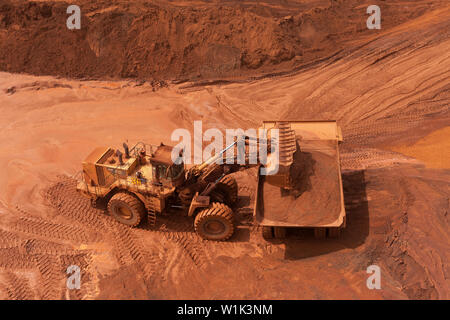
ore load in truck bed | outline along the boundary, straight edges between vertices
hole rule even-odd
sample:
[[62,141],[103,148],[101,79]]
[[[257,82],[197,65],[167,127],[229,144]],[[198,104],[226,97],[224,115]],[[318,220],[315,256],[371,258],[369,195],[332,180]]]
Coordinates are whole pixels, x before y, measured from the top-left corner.
[[[342,187],[338,147],[339,133],[335,122],[317,122],[315,127],[302,126],[301,122],[293,122],[292,127],[296,132],[297,150],[294,154],[294,159],[290,171],[293,184],[291,190],[286,190],[267,182],[264,176],[259,176],[257,201],[255,210],[256,220],[260,225],[275,226],[310,227],[339,227],[344,223],[345,212],[343,204]],[[314,135],[315,130],[320,131],[321,126],[325,127],[325,123],[329,128],[329,133],[319,132]],[[333,136],[333,125],[336,130]]]

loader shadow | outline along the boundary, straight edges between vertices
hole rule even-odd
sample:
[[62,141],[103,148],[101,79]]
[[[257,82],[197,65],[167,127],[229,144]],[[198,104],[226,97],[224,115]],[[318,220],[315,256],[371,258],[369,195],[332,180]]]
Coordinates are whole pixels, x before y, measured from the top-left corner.
[[[201,239],[197,234],[194,229],[194,218],[186,216],[184,212],[180,210],[169,210],[167,214],[157,216],[156,224],[154,226],[150,225],[147,220],[138,227],[149,232],[160,232],[165,234],[169,237],[172,235],[183,233],[193,237],[197,237]],[[237,227],[234,232],[233,236],[227,241],[230,242],[248,242],[250,238],[250,233],[248,228],[240,228],[241,223],[237,222]]]
[[314,229],[291,228],[287,230],[285,239],[281,240],[273,240],[274,243],[285,243],[285,251],[284,258],[288,260],[297,260],[321,255],[348,248],[356,248],[363,244],[369,233],[369,213],[366,195],[366,189],[365,172],[362,170],[349,172],[342,174],[346,217],[346,227],[342,229],[340,237],[335,239],[329,238],[321,240],[314,238]]

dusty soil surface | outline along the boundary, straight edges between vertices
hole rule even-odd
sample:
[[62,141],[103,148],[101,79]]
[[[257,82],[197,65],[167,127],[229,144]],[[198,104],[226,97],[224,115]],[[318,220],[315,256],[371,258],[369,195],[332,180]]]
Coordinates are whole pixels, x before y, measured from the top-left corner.
[[[450,299],[449,226],[450,167],[447,160],[450,90],[450,7],[446,1],[381,1],[383,28],[378,31],[364,29],[366,4],[354,1],[254,1],[217,3],[189,2],[117,2],[82,2],[83,18],[88,28],[80,34],[63,30],[66,3],[0,1],[0,70],[0,95],[0,299],[192,298],[355,299]],[[177,215],[161,216],[156,227],[129,228],[118,223],[75,192],[75,178],[83,158],[97,145],[120,147],[123,141],[170,142],[170,135],[175,128],[192,129],[194,120],[202,120],[205,128],[256,128],[262,120],[285,119],[336,119],[342,127],[345,140],[341,147],[347,226],[340,239],[315,240],[310,230],[292,230],[286,240],[266,242],[252,220],[256,175],[255,169],[236,173],[240,197],[235,209],[239,227],[231,241],[220,243],[203,241],[193,232],[192,221]],[[82,269],[81,290],[67,290],[65,269],[74,263]],[[366,268],[373,263],[381,267],[382,290],[368,290]],[[235,72],[239,81],[204,85],[198,82],[178,83],[172,79],[228,79]],[[240,62],[223,75],[213,68],[227,63]],[[104,80],[71,80],[42,74],[102,79]],[[332,17],[345,17],[342,27],[335,26],[342,20],[329,20],[323,11]],[[228,47],[214,48],[206,51],[212,42]],[[118,21],[129,27],[114,29]],[[154,48],[137,50],[154,42]],[[212,68],[206,61],[218,61]],[[52,28],[60,20],[60,29]],[[183,40],[175,37],[191,34]],[[35,73],[39,76],[11,72]],[[228,39],[224,30],[231,30]],[[139,18],[145,14],[153,19]]]

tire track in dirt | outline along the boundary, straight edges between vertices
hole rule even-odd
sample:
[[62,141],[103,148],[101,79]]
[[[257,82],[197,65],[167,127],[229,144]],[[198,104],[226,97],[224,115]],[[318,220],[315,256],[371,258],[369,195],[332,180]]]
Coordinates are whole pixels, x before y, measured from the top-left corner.
[[40,299],[49,300],[61,299],[62,295],[62,291],[64,278],[60,270],[59,265],[58,257],[52,255],[44,254],[37,254],[29,256],[35,263],[39,271],[40,275],[40,284],[39,288],[40,294]]
[[35,295],[29,284],[28,280],[26,278],[17,276],[14,272],[6,272],[3,276],[5,283],[0,282],[0,286],[2,286],[4,291],[7,295],[7,300],[30,300],[35,298]]
[[[192,218],[180,216],[165,215],[159,219],[161,225],[153,230],[175,245],[181,250],[181,254],[189,258],[196,268],[204,268],[214,263],[214,259],[220,255],[234,255],[234,252],[239,251],[241,245],[240,241],[235,239],[235,235],[229,241],[223,242],[208,241],[201,238],[194,231]],[[234,209],[237,214],[237,224],[251,222],[252,216],[247,218],[249,206],[251,206],[254,200],[255,192],[254,187],[238,183],[239,187],[238,193],[239,197],[238,201]],[[253,173],[246,172],[239,172],[233,175],[238,180],[244,179]],[[249,232],[252,234],[258,233],[258,229],[249,227]],[[173,255],[171,259],[178,259],[179,255]],[[171,265],[170,260],[168,265]]]
[[165,237],[170,240],[181,248],[186,255],[190,258],[194,265],[198,268],[202,268],[211,263],[211,259],[208,253],[206,242],[198,237],[195,233],[195,235],[188,233],[172,233],[170,232],[165,234]]
[[108,240],[113,246],[113,252],[120,266],[125,267],[131,267],[137,273],[136,276],[141,276],[148,288],[151,289],[150,284],[157,275],[163,274],[166,264],[164,251],[153,240],[144,244],[144,240],[148,240],[150,233],[140,228],[132,228],[112,220],[107,227],[108,232],[106,236]]
[[158,234],[169,242],[169,245],[175,245],[182,250],[183,253],[190,259],[196,268],[201,268],[212,262],[209,253],[209,248],[204,244],[208,242],[205,241],[196,234],[194,230],[192,218],[176,214],[173,215],[167,214],[158,218],[159,223],[155,228],[147,229],[152,233]]
[[58,214],[73,221],[75,221],[83,226],[83,228],[89,229],[94,231],[101,230],[105,230],[108,222],[113,220],[109,217],[102,214],[102,210],[92,208],[89,200],[79,195],[76,190],[76,180],[67,176],[58,176],[59,181],[45,192],[43,196],[47,203],[58,212]]
[[[140,233],[144,232],[151,236],[154,233],[139,229],[132,229],[102,215],[101,211],[90,208],[90,204],[75,191],[75,182],[66,177],[61,177],[59,181],[49,188],[45,194],[47,202],[63,217],[72,220],[81,221],[80,225],[91,228],[92,224],[104,226],[101,233],[102,237],[113,243],[113,250],[120,265],[125,266],[133,265],[146,281],[150,281],[155,274],[164,274],[166,264],[167,254],[157,246],[144,247],[140,238]],[[95,275],[90,271],[92,260],[86,258],[85,254],[60,244],[39,239],[31,239],[21,242],[19,237],[13,233],[1,230],[11,242],[21,244],[22,248],[9,248],[0,253],[0,257],[17,257],[11,261],[24,260],[19,254],[20,250],[25,250],[31,263],[22,266],[10,261],[0,266],[12,268],[19,267],[32,268],[37,265],[40,275],[40,281],[41,288],[40,297],[44,299],[58,299],[64,297],[64,289],[68,299],[83,299],[97,296]],[[34,236],[79,243],[95,241],[97,238],[79,227],[52,223],[42,219],[33,217],[22,209],[17,208],[21,216],[12,224],[13,230]],[[208,248],[193,231],[192,223],[188,223],[175,217],[171,217],[166,221],[170,230],[162,231],[157,229],[156,234],[163,234],[165,239],[180,248],[196,267],[201,267],[211,262],[207,252]],[[67,277],[65,271],[70,264],[78,265],[82,271],[82,281],[83,285],[81,290],[66,290],[63,282]],[[87,217],[81,217],[85,212]]]
[[0,248],[8,248],[16,246],[20,244],[23,240],[23,239],[19,237],[20,236],[16,234],[5,230],[4,229],[0,229]]
[[53,239],[66,240],[81,243],[96,242],[99,238],[98,234],[89,234],[80,228],[74,226],[68,225],[59,224],[51,223],[43,219],[39,218],[33,218],[21,217],[14,223],[13,229],[17,231],[33,235],[40,236]]
[[[205,240],[198,236],[194,230],[193,221],[191,218],[180,216],[164,216],[164,221],[163,226],[156,230],[162,236],[180,249],[183,254],[190,259],[196,268],[204,268],[214,263],[215,258],[220,255],[233,255],[234,250],[239,249],[240,243],[236,240],[234,235],[229,241],[211,241]],[[238,211],[240,208],[236,206],[235,211]]]
[[[157,264],[150,256],[149,252],[142,246],[140,242],[135,236],[133,231],[127,226],[114,222],[110,229],[112,233],[112,237],[117,251],[117,256],[119,263],[123,266],[136,264],[141,270],[146,277],[150,277],[155,271],[153,267]],[[149,265],[148,261],[151,261]]]
[[[189,268],[193,267],[197,269],[203,269],[214,263],[214,259],[219,255],[224,255],[231,254],[239,244],[238,242],[217,242],[204,240],[195,233],[192,219],[184,216],[170,215],[165,215],[159,218],[159,226],[149,231],[158,235],[169,242],[164,245],[172,252],[166,254],[166,268],[163,273],[163,279],[176,279],[180,276],[176,273],[179,272],[180,264],[188,263],[184,268]],[[157,249],[161,253],[165,253],[159,249]],[[173,250],[170,246],[174,246]],[[182,259],[183,255],[186,258]]]
[[24,241],[23,246],[27,254],[45,254],[49,255],[58,256],[62,254],[73,254],[79,252],[71,247],[71,246],[54,242],[38,239],[30,239]]
[[[114,255],[121,266],[135,266],[138,272],[147,280],[151,279],[153,275],[159,273],[164,268],[164,261],[160,260],[158,251],[153,252],[148,248],[144,247],[136,233],[138,231],[126,226],[120,224],[110,217],[103,214],[102,210],[92,208],[90,202],[76,192],[76,180],[66,176],[61,176],[56,184],[50,187],[45,194],[45,198],[52,207],[55,208],[60,215],[71,220],[76,221],[85,228],[100,230],[103,239],[114,245],[113,246]],[[70,299],[79,299],[89,295],[88,293],[71,293]],[[96,240],[86,233],[83,241]],[[88,282],[94,278],[90,276]]]
[[28,254],[24,253],[22,249],[18,246],[15,247],[0,248],[0,268],[14,270],[21,270],[30,269],[36,266],[33,261],[32,262]]
[[[101,235],[96,232],[89,232],[77,226],[51,222],[42,218],[33,216],[17,206],[17,217],[7,226],[19,233],[14,233],[1,229],[1,233],[8,242],[3,249],[0,249],[0,268],[5,269],[37,269],[39,273],[39,281],[38,292],[39,299],[64,299],[63,291],[67,289],[65,283],[68,276],[66,272],[68,266],[73,264],[79,266],[82,270],[82,280],[87,284],[79,290],[69,290],[65,298],[72,299],[81,299],[86,296],[95,297],[89,284],[92,278],[88,268],[91,261],[90,254],[73,248],[79,244],[98,241]],[[57,190],[64,192],[64,189],[58,189],[62,184],[56,184]],[[55,201],[58,197],[46,199]],[[21,233],[28,235],[22,239]],[[10,246],[17,243],[15,247]],[[66,209],[62,205],[60,208]]]
[[415,164],[420,163],[416,160],[408,157],[402,154],[373,148],[355,148],[348,152],[342,152],[340,156],[341,162],[341,166],[343,170],[357,170],[369,168],[376,168],[392,166],[397,164],[406,163],[411,163]]

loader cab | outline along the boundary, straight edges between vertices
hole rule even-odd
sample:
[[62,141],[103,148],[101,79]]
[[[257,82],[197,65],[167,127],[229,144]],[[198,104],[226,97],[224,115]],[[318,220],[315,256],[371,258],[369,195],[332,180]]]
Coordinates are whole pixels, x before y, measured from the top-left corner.
[[154,182],[162,185],[168,187],[176,187],[182,184],[185,178],[185,174],[184,163],[174,164],[171,158],[172,147],[161,144],[150,158],[150,162],[152,166],[153,176],[155,181]]

